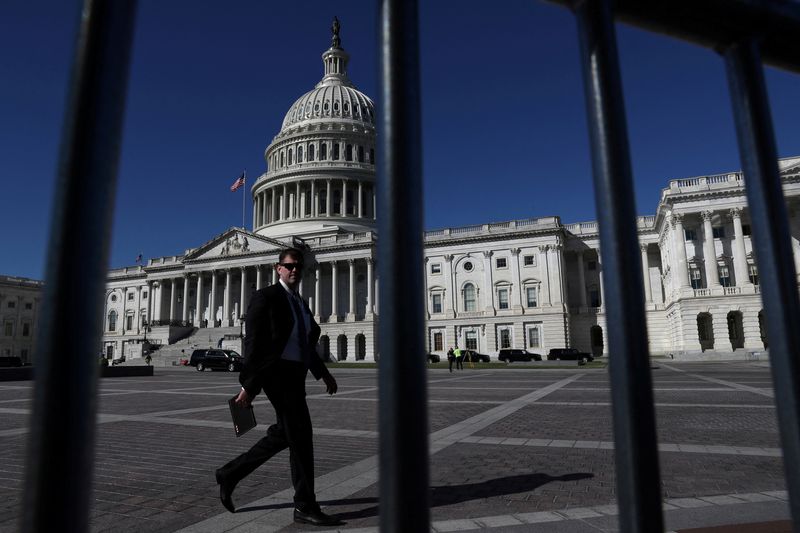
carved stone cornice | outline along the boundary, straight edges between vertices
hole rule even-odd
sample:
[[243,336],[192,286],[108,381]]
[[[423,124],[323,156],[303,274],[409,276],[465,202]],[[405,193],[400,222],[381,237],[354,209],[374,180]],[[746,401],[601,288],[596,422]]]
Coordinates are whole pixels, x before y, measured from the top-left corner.
[[713,217],[714,213],[713,211],[705,210],[700,213],[703,221],[711,221]]
[[734,207],[729,210],[729,215],[730,215],[732,219],[741,218],[742,210],[743,212],[742,208],[738,207]]

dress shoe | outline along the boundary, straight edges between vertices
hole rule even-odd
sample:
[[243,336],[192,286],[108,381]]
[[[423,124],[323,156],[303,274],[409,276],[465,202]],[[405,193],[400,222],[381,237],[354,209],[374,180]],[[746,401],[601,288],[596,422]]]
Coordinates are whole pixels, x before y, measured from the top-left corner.
[[334,516],[328,515],[323,512],[318,508],[303,511],[295,507],[294,512],[294,521],[298,523],[304,523],[319,526],[332,526],[343,525],[344,522]]
[[218,469],[215,473],[216,480],[219,485],[219,490],[220,500],[222,504],[229,512],[234,513],[235,511],[235,507],[232,498],[232,493],[235,486],[230,486],[224,481]]

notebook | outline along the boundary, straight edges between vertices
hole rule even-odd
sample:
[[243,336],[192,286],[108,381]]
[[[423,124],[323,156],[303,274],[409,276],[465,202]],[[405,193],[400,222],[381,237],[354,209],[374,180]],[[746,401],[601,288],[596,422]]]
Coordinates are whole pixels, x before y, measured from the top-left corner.
[[238,395],[228,400],[236,437],[240,437],[257,425],[252,404],[248,407],[242,407],[236,404],[235,401]]

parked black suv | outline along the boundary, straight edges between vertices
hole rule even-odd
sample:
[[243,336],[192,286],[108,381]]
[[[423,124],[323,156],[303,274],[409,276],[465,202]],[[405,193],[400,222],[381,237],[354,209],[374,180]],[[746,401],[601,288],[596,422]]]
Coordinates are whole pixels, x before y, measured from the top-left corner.
[[198,371],[204,371],[206,368],[227,370],[231,372],[242,370],[244,358],[236,352],[231,350],[209,349],[199,349],[193,351],[190,358],[189,365],[195,366]]
[[594,357],[589,353],[581,352],[574,348],[559,348],[557,349],[551,349],[548,354],[547,359],[550,360],[579,360],[584,359],[588,361],[593,361]]
[[498,356],[498,360],[509,363],[513,361],[523,361],[530,362],[531,360],[540,361],[542,360],[541,355],[529,352],[524,349],[501,349]]
[[441,359],[439,355],[438,354],[428,353],[427,356],[427,361],[430,363],[439,363]]
[[479,353],[474,350],[464,349],[460,351],[464,358],[463,360],[468,362],[470,361],[474,363],[477,362],[484,362],[488,363],[491,360],[489,355]]

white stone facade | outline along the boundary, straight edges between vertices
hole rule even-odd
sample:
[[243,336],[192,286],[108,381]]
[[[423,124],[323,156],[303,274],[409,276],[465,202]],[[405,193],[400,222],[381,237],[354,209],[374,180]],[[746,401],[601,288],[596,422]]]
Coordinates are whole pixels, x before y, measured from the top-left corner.
[[6,276],[0,276],[0,342],[0,356],[19,357],[23,363],[31,363],[35,346],[35,333],[38,329],[42,291],[42,282],[25,278]]
[[[305,249],[307,256],[301,291],[322,328],[321,352],[341,361],[374,360],[378,355],[379,281],[376,276],[375,121],[373,101],[354,87],[345,74],[348,57],[335,36],[334,45],[322,55],[326,71],[321,82],[291,105],[280,131],[264,152],[268,170],[253,184],[253,230],[233,228],[180,256],[149,259],[146,265],[109,271],[104,318],[103,350],[107,357],[136,356],[143,341],[166,345],[188,334],[212,338],[237,332],[251,292],[277,281],[273,266],[281,249],[291,244]],[[557,216],[428,231],[424,237],[428,351],[442,355],[452,345],[494,355],[503,347],[525,348],[545,355],[550,348],[572,347],[606,354],[601,250],[596,222],[563,224]],[[651,353],[706,357],[762,351],[766,346],[758,277],[750,240],[749,219],[741,172],[670,181],[662,193],[656,214],[637,219],[645,283],[646,309]],[[800,196],[800,157],[779,161],[789,208],[796,265],[800,263],[798,200]]]

